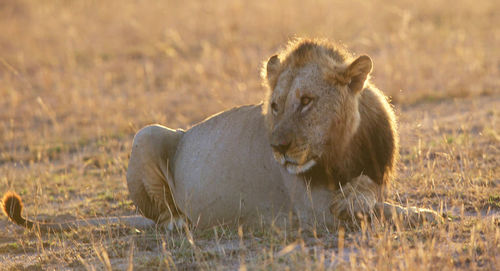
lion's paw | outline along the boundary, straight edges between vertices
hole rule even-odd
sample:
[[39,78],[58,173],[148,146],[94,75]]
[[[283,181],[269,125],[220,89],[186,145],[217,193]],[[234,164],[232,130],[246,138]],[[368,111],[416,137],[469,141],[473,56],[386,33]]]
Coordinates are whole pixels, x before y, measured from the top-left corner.
[[361,197],[347,197],[349,198],[336,199],[330,207],[330,212],[339,220],[345,222],[356,222],[370,215],[373,209],[375,201],[374,200]]
[[348,183],[337,193],[333,196],[333,203],[330,207],[330,211],[339,222],[351,226],[359,225],[360,221],[367,219],[370,220],[376,203],[376,194],[370,189],[365,189],[368,187],[352,185]]
[[333,203],[330,207],[330,212],[340,221],[351,225],[359,224],[360,221],[366,219],[370,219],[373,213],[373,210],[377,201],[377,185],[368,177],[364,175],[361,175],[354,179],[349,183],[346,184],[338,190],[333,197]]
[[433,224],[439,224],[444,222],[444,218],[441,215],[434,211],[429,209],[413,207],[408,207],[407,210],[407,217],[406,217],[409,224],[414,225],[421,225],[425,223],[425,222]]
[[180,231],[186,226],[187,226],[187,224],[183,218],[179,217],[175,218],[175,217],[171,219],[165,227],[167,231],[172,232],[175,230]]
[[379,217],[386,221],[391,221],[393,222],[398,221],[402,222],[406,226],[416,226],[421,225],[425,223],[438,224],[444,222],[444,218],[436,212],[432,210],[423,208],[413,207],[404,207],[397,205],[395,205],[385,202],[381,203],[377,203],[375,209]]

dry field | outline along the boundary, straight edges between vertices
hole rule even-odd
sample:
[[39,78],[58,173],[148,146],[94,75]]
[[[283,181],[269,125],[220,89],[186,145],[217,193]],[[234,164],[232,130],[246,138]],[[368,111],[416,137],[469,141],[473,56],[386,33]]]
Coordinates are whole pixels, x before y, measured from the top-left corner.
[[398,175],[388,194],[390,201],[436,209],[447,215],[447,223],[438,226],[426,225],[413,229],[376,225],[364,227],[360,232],[331,233],[319,235],[265,228],[247,232],[221,227],[210,230],[168,234],[158,231],[140,231],[116,225],[57,234],[42,234],[26,231],[0,216],[0,270],[91,269],[182,270],[186,269],[309,270],[337,269],[346,270],[405,270],[500,270],[500,1],[474,0],[414,0],[334,1],[327,0],[255,1],[173,1],[141,0],[73,1],[0,0],[0,193],[13,189],[24,197],[26,215],[50,221],[63,221],[67,219],[134,214],[134,207],[127,195],[125,176],[133,135],[141,127],[150,123],[159,123],[173,127],[187,128],[210,115],[234,106],[262,101],[264,94],[259,77],[260,63],[295,36],[322,37],[341,42],[355,52],[369,54],[374,60],[373,82],[392,98],[400,121],[401,149]]

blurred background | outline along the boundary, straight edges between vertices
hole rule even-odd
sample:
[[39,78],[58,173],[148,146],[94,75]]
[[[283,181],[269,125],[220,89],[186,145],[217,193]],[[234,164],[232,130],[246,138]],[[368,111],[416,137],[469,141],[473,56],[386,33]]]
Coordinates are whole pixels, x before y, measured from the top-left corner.
[[500,94],[500,2],[483,0],[421,0],[333,1],[329,0],[253,1],[172,1],[140,0],[74,1],[0,0],[0,151],[15,148],[20,144],[59,141],[73,141],[105,135],[133,134],[135,130],[146,124],[155,122],[174,127],[187,127],[218,111],[242,104],[259,102],[265,96],[259,76],[260,64],[294,37],[312,37],[327,38],[345,45],[356,54],[369,54],[374,60],[373,82],[387,94],[395,104],[411,104],[426,100]]

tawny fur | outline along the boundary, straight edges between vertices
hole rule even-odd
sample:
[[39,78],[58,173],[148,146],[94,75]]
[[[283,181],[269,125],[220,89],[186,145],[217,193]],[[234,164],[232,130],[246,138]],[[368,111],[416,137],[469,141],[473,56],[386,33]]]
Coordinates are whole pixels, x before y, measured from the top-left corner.
[[[21,198],[18,194],[12,191],[8,191],[4,196],[2,200],[3,210],[3,211],[9,218],[11,220],[17,224],[23,226],[27,225],[27,221],[22,217],[21,212],[22,214],[23,204]],[[30,224],[29,229],[32,226],[29,222],[28,224]]]

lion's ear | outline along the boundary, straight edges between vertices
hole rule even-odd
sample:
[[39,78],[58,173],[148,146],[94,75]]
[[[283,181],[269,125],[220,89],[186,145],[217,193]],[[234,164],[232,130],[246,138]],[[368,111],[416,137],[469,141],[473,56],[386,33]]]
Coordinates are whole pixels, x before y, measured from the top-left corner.
[[266,66],[266,69],[268,76],[274,74],[279,70],[280,62],[278,55],[274,55],[269,58],[269,59]]
[[265,79],[271,84],[269,85],[273,85],[275,81],[279,71],[281,64],[280,60],[278,56],[279,55],[272,55],[267,62],[265,70]]
[[347,68],[345,72],[345,76],[348,82],[348,85],[351,90],[356,93],[362,90],[365,82],[368,76],[371,71],[373,66],[372,61],[370,57],[366,55],[362,55],[352,62]]

